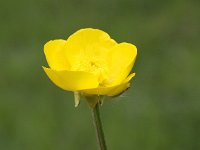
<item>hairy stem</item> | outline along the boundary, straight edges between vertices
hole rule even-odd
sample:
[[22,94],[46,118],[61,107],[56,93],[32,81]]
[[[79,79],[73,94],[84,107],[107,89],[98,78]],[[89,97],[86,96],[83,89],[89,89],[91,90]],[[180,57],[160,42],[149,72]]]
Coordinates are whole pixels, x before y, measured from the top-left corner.
[[104,135],[101,121],[100,116],[99,107],[99,103],[97,103],[93,109],[92,107],[92,112],[93,120],[96,131],[97,140],[99,145],[100,150],[105,150],[107,149],[106,146]]

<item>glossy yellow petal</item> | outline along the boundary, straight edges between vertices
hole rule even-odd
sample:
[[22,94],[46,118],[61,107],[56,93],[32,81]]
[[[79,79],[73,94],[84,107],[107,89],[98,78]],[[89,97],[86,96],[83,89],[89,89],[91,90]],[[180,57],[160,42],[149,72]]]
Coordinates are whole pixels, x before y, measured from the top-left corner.
[[127,43],[121,43],[113,47],[113,48],[110,55],[109,65],[110,75],[109,79],[111,83],[111,85],[115,85],[120,83],[127,77],[131,70],[135,61],[137,53],[137,49],[134,45]]
[[98,82],[97,77],[90,73],[78,71],[77,72],[69,71],[59,71],[53,70],[49,68],[43,67],[43,68],[45,72],[48,76],[51,81],[56,85],[61,88],[68,91],[77,91],[90,88],[95,88],[97,87],[99,83]]
[[90,89],[88,89],[81,91],[87,94],[96,95],[101,95],[114,96],[119,94],[126,90],[129,86],[129,82],[135,75],[135,73],[130,74],[121,84],[119,84],[114,86],[108,87],[101,87]]
[[47,42],[44,46],[44,51],[46,58],[47,61],[50,67],[51,68],[55,70],[67,70],[69,68],[69,64],[67,60],[66,53],[65,55],[64,47],[66,43],[66,41],[64,40],[54,40]]
[[[103,31],[98,29],[87,28],[79,30],[73,34],[66,40],[58,40],[50,41],[44,45],[44,52],[48,63],[50,68],[43,67],[50,80],[59,87],[65,90],[69,91],[73,91],[76,93],[81,93],[88,96],[97,96],[102,95],[113,96],[117,95],[121,93],[129,87],[129,82],[135,74],[129,74],[134,64],[137,54],[137,50],[135,46],[129,43],[121,43],[119,44],[112,39],[110,37],[107,33]],[[75,94],[75,105],[77,106],[80,100],[77,94]]]
[[111,48],[117,44],[113,39],[111,39],[109,35],[103,31],[98,29],[86,28],[87,29],[83,29],[79,30],[73,34],[67,39],[66,46],[66,54],[67,52],[68,59],[71,65],[77,64],[81,59],[88,59],[88,58],[92,60],[93,58],[96,59],[97,57],[103,59],[108,56],[107,54],[110,50]]

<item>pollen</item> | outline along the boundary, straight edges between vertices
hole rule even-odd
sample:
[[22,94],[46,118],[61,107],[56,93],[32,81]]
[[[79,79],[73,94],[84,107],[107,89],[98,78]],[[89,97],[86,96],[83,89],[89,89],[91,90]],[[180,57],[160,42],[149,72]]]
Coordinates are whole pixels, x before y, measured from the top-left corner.
[[98,77],[99,82],[99,86],[103,86],[105,85],[107,80],[108,80],[108,66],[105,61],[105,60],[100,59],[93,56],[94,57],[90,56],[86,56],[88,55],[84,56],[82,55],[76,62],[76,63],[72,65],[71,70],[74,71],[84,71],[89,72],[93,74]]

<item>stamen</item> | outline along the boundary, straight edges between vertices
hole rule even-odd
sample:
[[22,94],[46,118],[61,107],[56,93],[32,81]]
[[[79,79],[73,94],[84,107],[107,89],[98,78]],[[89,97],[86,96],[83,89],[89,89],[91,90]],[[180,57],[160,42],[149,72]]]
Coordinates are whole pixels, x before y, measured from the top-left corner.
[[108,82],[106,82],[108,79],[108,73],[107,69],[108,71],[107,65],[104,60],[102,60],[94,56],[93,57],[89,55],[84,55],[84,56],[82,55],[80,59],[76,61],[78,62],[76,63],[72,66],[71,70],[76,71],[84,71],[92,73],[97,76],[98,76],[99,81],[99,85],[102,86],[103,86]]

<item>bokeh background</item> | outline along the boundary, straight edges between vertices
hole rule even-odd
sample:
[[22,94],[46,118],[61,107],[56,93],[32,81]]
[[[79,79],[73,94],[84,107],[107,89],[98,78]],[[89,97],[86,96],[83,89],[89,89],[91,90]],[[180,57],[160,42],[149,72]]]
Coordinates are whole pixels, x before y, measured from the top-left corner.
[[120,42],[125,41],[133,43],[138,47],[138,57],[133,71],[137,73],[137,77],[133,79],[131,88],[123,95],[113,99],[107,97],[101,110],[108,150],[195,150],[200,149],[200,48],[200,0],[168,0],[164,1],[158,0],[95,0],[24,0],[12,1],[0,0],[0,6],[0,128],[0,150],[93,150],[97,149],[94,129],[90,110],[83,99],[79,108],[74,108],[73,94],[62,90],[52,84],[42,70],[41,65],[47,65],[43,52],[43,46],[48,40],[61,38],[65,39],[78,29],[88,27],[99,28],[109,33],[111,37]]

